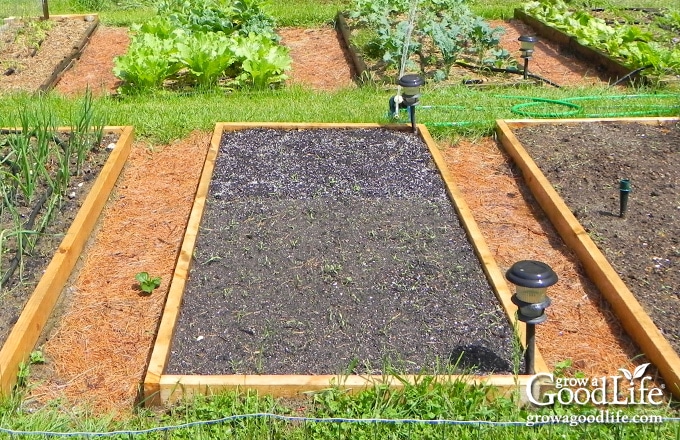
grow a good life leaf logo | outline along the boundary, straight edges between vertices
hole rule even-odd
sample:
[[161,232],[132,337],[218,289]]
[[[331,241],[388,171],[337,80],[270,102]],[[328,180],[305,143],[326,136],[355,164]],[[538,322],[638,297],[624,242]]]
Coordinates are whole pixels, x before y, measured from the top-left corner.
[[[623,368],[618,370],[624,375],[595,377],[591,378],[585,377],[556,377],[551,373],[540,373],[531,377],[527,385],[526,391],[528,400],[533,404],[539,406],[546,406],[558,403],[565,405],[662,405],[664,400],[663,385],[661,388],[652,386],[652,377],[645,374],[647,367],[651,364],[647,363],[635,368],[632,372]],[[541,388],[545,386],[553,388],[541,395]]]

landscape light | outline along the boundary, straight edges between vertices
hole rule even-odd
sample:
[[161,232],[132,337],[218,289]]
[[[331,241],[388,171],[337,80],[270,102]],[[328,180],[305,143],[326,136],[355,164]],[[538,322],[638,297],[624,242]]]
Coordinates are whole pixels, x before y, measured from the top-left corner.
[[518,306],[518,319],[526,324],[526,336],[525,369],[526,374],[534,374],[535,344],[535,325],[543,322],[548,318],[544,310],[552,303],[547,294],[547,288],[557,283],[559,277],[547,264],[532,260],[523,260],[514,264],[506,273],[506,279],[516,286],[516,291],[512,298],[512,302]]
[[529,61],[532,57],[534,49],[535,44],[538,42],[538,38],[535,36],[531,36],[523,35],[518,38],[520,42],[520,46],[521,56],[524,60],[524,70],[523,74],[525,80],[528,79],[528,69]]
[[401,77],[398,82],[399,86],[403,89],[401,95],[403,99],[402,103],[408,110],[413,131],[413,133],[417,133],[415,118],[415,106],[419,104],[420,92],[420,88],[426,83],[423,77],[417,74],[408,74]]

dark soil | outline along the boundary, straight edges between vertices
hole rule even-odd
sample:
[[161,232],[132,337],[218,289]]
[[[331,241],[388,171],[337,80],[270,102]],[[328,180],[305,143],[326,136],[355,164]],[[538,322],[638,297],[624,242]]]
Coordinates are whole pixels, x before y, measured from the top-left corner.
[[[84,163],[80,175],[72,175],[69,187],[46,227],[37,237],[34,247],[23,256],[23,263],[13,273],[6,284],[0,287],[0,346],[4,342],[46,269],[94,183],[110,152],[106,146],[117,141],[117,136],[108,135],[103,138],[101,147],[92,151]],[[16,254],[16,245],[13,237],[2,242],[3,250],[0,278],[6,274],[10,265]],[[13,230],[9,212],[0,212],[0,230]],[[28,219],[37,204],[19,204],[18,209],[22,219]],[[46,211],[46,205],[36,212],[35,230],[42,221]],[[42,196],[48,189],[43,183],[35,192]]]
[[449,372],[460,357],[459,370],[506,373],[512,370],[512,330],[498,304],[451,205],[425,145],[416,135],[379,129],[278,131],[259,129],[224,134],[213,177],[167,372],[182,374],[297,374],[382,373],[389,365],[401,372]]
[[[656,324],[675,349],[680,354],[680,269],[680,126],[676,123],[650,125],[634,123],[584,123],[576,125],[543,124],[516,129],[515,133],[535,161]],[[620,179],[630,179],[632,184],[626,216],[620,219],[619,184]]]

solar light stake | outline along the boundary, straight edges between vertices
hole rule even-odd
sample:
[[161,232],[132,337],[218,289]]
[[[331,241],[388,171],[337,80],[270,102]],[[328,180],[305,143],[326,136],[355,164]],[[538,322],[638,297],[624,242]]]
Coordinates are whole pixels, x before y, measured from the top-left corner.
[[620,210],[619,217],[624,218],[626,213],[628,204],[629,194],[631,191],[631,186],[630,179],[621,179],[619,187],[620,191]]
[[516,291],[512,298],[513,303],[518,306],[518,319],[526,324],[526,337],[525,342],[526,348],[524,357],[525,363],[525,374],[535,374],[535,325],[543,322],[548,318],[544,310],[552,303],[546,293],[548,288],[558,282],[558,276],[547,264],[532,260],[523,260],[514,264],[506,273],[506,279],[516,286]]
[[419,104],[420,92],[420,87],[425,84],[424,78],[416,74],[408,74],[403,76],[399,79],[398,83],[402,88],[403,105],[408,109],[413,133],[417,133],[415,113],[415,106]]
[[535,45],[538,41],[538,37],[532,36],[523,35],[518,38],[520,42],[520,46],[521,56],[524,60],[524,65],[523,76],[524,80],[528,80],[528,71],[529,61],[532,57]]

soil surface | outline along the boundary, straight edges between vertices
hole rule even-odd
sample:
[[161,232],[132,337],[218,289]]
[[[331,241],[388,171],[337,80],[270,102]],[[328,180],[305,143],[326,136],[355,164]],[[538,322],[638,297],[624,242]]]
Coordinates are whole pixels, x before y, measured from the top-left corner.
[[224,134],[173,344],[168,373],[180,374],[334,374],[344,372],[382,374],[391,366],[404,373],[445,372],[455,366],[464,371],[511,373],[511,328],[504,315],[446,195],[443,183],[426,147],[416,135],[377,129],[373,130],[304,130],[298,131],[248,130]]
[[[585,123],[576,125],[543,124],[515,129],[515,134],[600,249],[675,349],[680,354],[680,326],[677,319],[680,314],[680,175],[680,126],[676,123],[656,125],[625,123]],[[619,183],[621,179],[630,179],[632,186],[625,215],[621,219]]]

